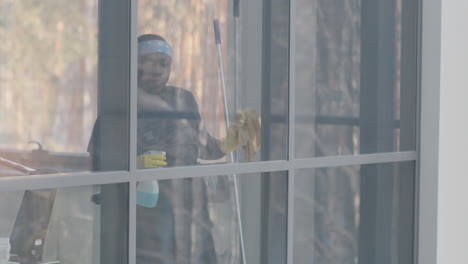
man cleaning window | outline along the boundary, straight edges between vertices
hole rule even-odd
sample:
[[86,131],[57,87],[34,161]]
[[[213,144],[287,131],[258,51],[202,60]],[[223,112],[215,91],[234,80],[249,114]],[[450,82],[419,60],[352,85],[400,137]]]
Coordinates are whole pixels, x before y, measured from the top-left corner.
[[[251,160],[260,147],[260,117],[254,110],[248,109],[238,112],[230,124],[225,137],[217,140],[209,134],[203,125],[196,100],[189,90],[167,85],[170,75],[173,55],[171,46],[160,35],[148,34],[138,37],[138,100],[137,141],[137,165],[138,169],[161,167],[187,166],[196,165],[198,159],[210,160],[219,159],[235,150],[240,145],[244,148],[246,160]],[[206,184],[202,178],[184,179],[142,182],[138,184],[137,209],[137,263],[217,263],[212,231],[212,223],[209,215]],[[93,136],[89,149],[91,153],[98,145]],[[96,122],[93,135],[99,130],[99,122]]]
[[[203,126],[197,104],[191,92],[187,90],[167,85],[169,79],[173,54],[170,45],[159,35],[143,35],[138,38],[138,125],[137,140],[138,168],[165,166],[182,166],[195,165],[198,158],[207,160],[218,159],[231,152],[241,143],[249,152],[245,154],[250,159],[260,146],[260,118],[255,111],[248,109],[238,113],[228,129],[226,137],[218,140],[211,136]],[[143,206],[137,207],[137,263],[217,263],[211,228],[211,222],[208,211],[206,186],[202,178],[168,180],[159,182],[160,197],[155,207]],[[148,201],[139,199],[141,205]]]

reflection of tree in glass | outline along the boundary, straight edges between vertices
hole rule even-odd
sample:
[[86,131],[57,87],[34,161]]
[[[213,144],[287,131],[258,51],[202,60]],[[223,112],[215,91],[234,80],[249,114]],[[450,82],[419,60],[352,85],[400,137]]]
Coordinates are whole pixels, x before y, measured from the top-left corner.
[[[228,1],[177,0],[173,1],[154,0],[141,0],[139,4],[139,34],[160,34],[172,45],[174,56],[172,63],[173,67],[169,84],[187,89],[193,93],[199,106],[200,113],[208,129],[212,135],[218,138],[225,133],[222,98],[218,75],[216,49],[213,32],[213,19],[215,15],[220,19],[224,57],[228,59],[227,44],[227,9]],[[225,71],[230,72],[231,65],[227,59]]]
[[96,92],[97,8],[97,1],[75,1],[29,0],[23,1],[5,0],[0,3],[1,18],[0,25],[0,37],[2,41],[0,48],[0,89],[3,101],[0,105],[1,110],[2,134],[4,141],[0,143],[3,148],[26,148],[27,140],[39,140],[49,149],[57,151],[84,151],[96,109]]
[[[364,1],[358,0],[297,0],[296,37],[296,112],[297,116],[296,137],[296,157],[307,158],[319,156],[352,155],[360,153],[360,130],[359,123],[361,94],[360,90],[361,66],[361,8]],[[332,173],[316,172],[317,180],[314,194],[308,197],[303,193],[303,203],[314,207],[314,218],[304,231],[315,229],[314,237],[300,239],[308,240],[308,253],[305,248],[299,255],[310,256],[310,263],[355,263],[357,257],[357,228],[359,224],[359,202],[351,203],[359,200],[359,177],[351,177],[358,172],[354,170],[337,170]],[[395,15],[398,30],[401,9],[401,0],[395,0],[397,8]],[[399,76],[395,76],[396,80],[395,92],[399,86]],[[399,37],[396,38],[395,49],[399,48]],[[333,123],[330,117],[335,117],[339,122]],[[314,252],[309,249],[313,244]]]

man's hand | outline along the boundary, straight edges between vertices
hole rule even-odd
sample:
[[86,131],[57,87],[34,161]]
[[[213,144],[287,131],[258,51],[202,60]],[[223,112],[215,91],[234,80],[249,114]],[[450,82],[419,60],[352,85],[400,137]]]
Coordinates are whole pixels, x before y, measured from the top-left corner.
[[219,146],[222,151],[227,154],[232,152],[240,144],[243,148],[247,161],[251,161],[253,157],[259,149],[261,144],[261,122],[259,114],[255,110],[247,108],[239,112],[238,112],[232,121],[230,127],[228,128],[226,137],[219,141]]
[[155,168],[160,167],[167,166],[166,157],[165,155],[159,154],[142,154],[137,157],[137,167],[138,169],[149,168]]

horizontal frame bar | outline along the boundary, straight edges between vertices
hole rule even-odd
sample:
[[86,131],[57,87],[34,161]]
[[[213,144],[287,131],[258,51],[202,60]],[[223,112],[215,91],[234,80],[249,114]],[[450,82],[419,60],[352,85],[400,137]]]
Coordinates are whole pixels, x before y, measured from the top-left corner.
[[72,187],[109,184],[130,182],[131,177],[129,171],[112,171],[108,172],[89,172],[81,173],[59,174],[37,175],[6,177],[0,178],[0,192],[10,191],[31,190],[57,188]]
[[97,172],[90,172],[63,174],[20,176],[4,177],[0,178],[0,192],[26,190],[57,188],[123,183],[129,183],[137,181],[176,179],[239,174],[246,174],[268,172],[287,171],[300,169],[334,167],[369,164],[384,163],[392,163],[417,160],[417,151],[404,152],[367,154],[352,156],[340,156],[299,159],[288,161],[272,161],[230,164],[203,165],[187,167],[162,168],[139,170],[133,172],[125,171]]
[[136,181],[155,180],[178,179],[191,178],[208,176],[231,175],[235,175],[253,173],[271,172],[282,171],[287,171],[289,167],[289,161],[269,161],[265,162],[240,163],[230,164],[204,165],[189,167],[163,168],[139,170],[135,174]]
[[[392,163],[417,160],[417,155],[415,151],[410,151],[406,152],[385,153],[373,154],[367,154],[352,156],[341,156],[298,159],[290,161],[272,161],[245,163],[208,165],[189,167],[164,168],[140,170],[135,173],[136,181],[177,179],[202,177],[209,176],[232,175],[246,174],[267,172],[286,171],[302,169],[315,168],[337,167],[346,166],[372,164]],[[187,177],[188,173],[191,176]]]
[[317,158],[297,159],[293,161],[292,167],[295,169],[319,168],[334,167],[348,166],[355,165],[359,165],[383,163],[392,163],[408,161],[417,161],[417,151],[409,151],[407,152],[382,153],[374,154],[365,154],[353,156],[324,157]]

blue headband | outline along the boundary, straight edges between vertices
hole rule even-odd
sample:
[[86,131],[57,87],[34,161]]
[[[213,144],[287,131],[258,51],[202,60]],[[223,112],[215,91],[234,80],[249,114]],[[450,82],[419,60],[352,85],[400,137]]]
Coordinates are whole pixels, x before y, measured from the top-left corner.
[[170,57],[172,58],[172,50],[170,46],[167,42],[160,40],[149,40],[141,42],[138,45],[138,54],[139,56],[151,53],[161,53],[166,54]]

